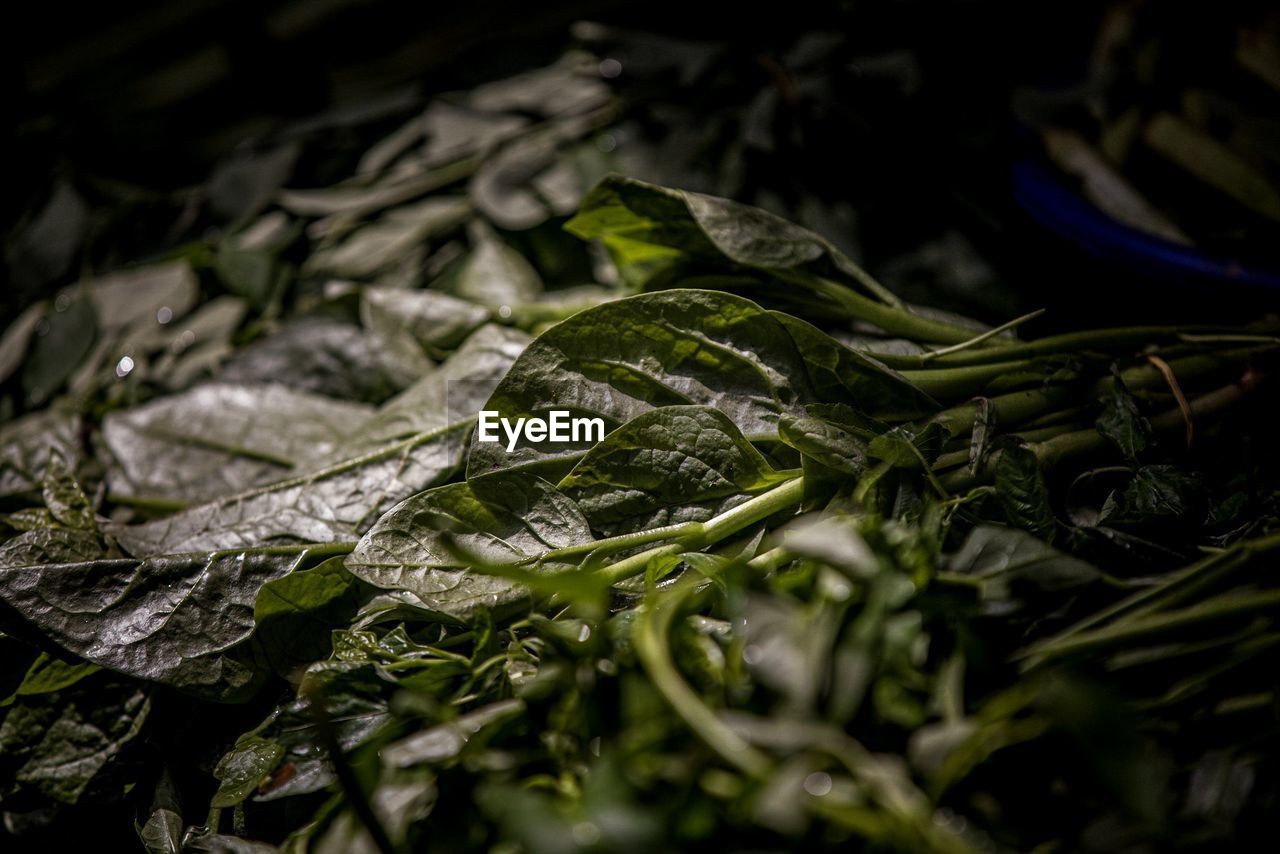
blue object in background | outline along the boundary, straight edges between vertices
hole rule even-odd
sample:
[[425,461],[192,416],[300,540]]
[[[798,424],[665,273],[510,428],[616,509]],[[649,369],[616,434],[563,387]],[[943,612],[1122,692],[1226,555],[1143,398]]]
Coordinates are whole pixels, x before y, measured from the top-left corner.
[[1159,281],[1183,284],[1199,289],[1216,288],[1220,293],[1223,285],[1256,293],[1265,288],[1268,296],[1280,295],[1280,271],[1209,255],[1195,248],[1178,245],[1116,221],[1083,197],[1046,163],[1027,156],[1013,165],[1014,193],[1018,204],[1045,227],[1097,258]]

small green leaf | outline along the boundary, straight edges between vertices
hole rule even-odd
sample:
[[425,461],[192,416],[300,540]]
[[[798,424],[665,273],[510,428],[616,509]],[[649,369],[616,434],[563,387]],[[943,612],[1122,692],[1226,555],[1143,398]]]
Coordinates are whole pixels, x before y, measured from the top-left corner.
[[1047,541],[1052,543],[1057,526],[1038,459],[1030,449],[1013,441],[1004,441],[995,458],[995,484],[998,499],[1010,523],[1026,530]]
[[220,784],[209,805],[215,809],[232,807],[246,800],[272,772],[285,752],[284,748],[277,743],[257,736],[246,736],[238,740],[235,747],[219,761],[213,772]]
[[1151,427],[1147,419],[1143,417],[1134,399],[1123,382],[1117,369],[1113,366],[1113,378],[1109,395],[1104,399],[1103,409],[1096,422],[1097,431],[1112,441],[1130,461],[1136,461],[1151,441]]

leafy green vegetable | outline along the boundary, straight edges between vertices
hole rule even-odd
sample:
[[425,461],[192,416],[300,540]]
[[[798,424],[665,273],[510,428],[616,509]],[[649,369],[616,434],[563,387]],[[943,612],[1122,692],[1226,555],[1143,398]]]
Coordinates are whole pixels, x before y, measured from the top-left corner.
[[277,547],[264,549],[155,557],[147,560],[119,559],[67,564],[9,568],[0,574],[0,597],[63,648],[88,661],[134,677],[161,682],[219,698],[241,696],[265,675],[233,647],[251,636],[254,628],[254,602],[262,585],[282,577],[325,550],[321,547]]
[[724,199],[661,187],[611,174],[587,196],[567,227],[582,239],[602,238],[623,275],[641,282],[670,275],[670,267],[688,260],[723,262],[770,271],[808,268],[824,274],[843,273],[858,281],[880,299],[895,305],[898,301],[823,238],[764,211]]
[[6,785],[0,791],[0,800],[6,803],[34,792],[57,803],[72,804],[81,799],[113,758],[139,735],[152,707],[148,692],[134,685],[97,679],[71,686],[62,691],[19,698],[8,711],[0,725],[0,765],[4,770]]
[[193,506],[165,518],[138,525],[113,527],[110,531],[130,554],[143,556],[259,547],[282,542],[323,543],[353,541],[388,509],[409,494],[445,479],[459,465],[462,441],[471,423],[459,422],[381,446],[378,450],[253,490]]
[[421,493],[390,510],[360,541],[346,563],[353,575],[378,587],[407,590],[415,595],[430,612],[466,623],[478,609],[505,610],[524,597],[521,587],[510,580],[466,571],[469,560],[499,564],[521,562],[553,549],[592,542],[592,536],[586,520],[575,504],[544,481],[524,474],[501,479],[454,484]]
[[1014,525],[1028,530],[1042,539],[1052,543],[1057,524],[1037,457],[1031,450],[1014,442],[1005,442],[998,451],[995,461],[995,482],[998,498],[1007,518]]
[[[485,407],[507,418],[545,416],[552,408],[604,419],[607,428],[616,427],[653,406],[706,405],[721,410],[746,436],[774,433],[778,414],[812,397],[800,357],[787,331],[774,317],[747,300],[725,294],[696,291],[672,291],[620,300],[588,309],[548,330],[528,347],[495,390]],[[509,453],[501,443],[472,445],[467,469],[471,478],[502,470],[532,469],[542,472],[563,472],[586,448],[519,445]]]
[[1149,422],[1142,415],[1135,401],[1117,371],[1115,381],[1111,388],[1111,395],[1106,400],[1096,423],[1098,431],[1115,443],[1128,460],[1135,461],[1145,451],[1151,440],[1151,430]]
[[[1274,653],[1280,458],[1265,440],[1276,424],[1263,389],[1277,349],[1267,327],[1211,333],[1173,327],[1078,331],[1027,341],[958,317],[901,303],[823,238],[762,211],[712,197],[611,177],[588,195],[569,230],[604,243],[613,264],[558,231],[613,139],[591,139],[617,109],[599,78],[615,66],[575,55],[544,71],[437,100],[369,150],[343,185],[275,192],[299,154],[289,141],[263,163],[242,219],[156,263],[95,280],[41,307],[1,341],[0,456],[0,789],[6,833],[28,843],[36,826],[121,814],[151,851],[667,850],[716,849],[929,851],[1232,848],[1276,801]],[[490,442],[474,428],[482,410],[510,419],[568,415],[601,419],[605,432],[569,442]],[[27,377],[58,399],[38,411]],[[1194,418],[1196,443],[1164,442]]]
[[154,499],[182,502],[197,502],[239,492],[284,478],[308,459],[325,456],[372,415],[372,407],[296,391],[280,385],[252,385],[210,383],[104,418],[102,436],[113,461],[106,478],[109,490],[117,500]]
[[49,462],[55,456],[67,461],[79,460],[79,442],[80,418],[73,413],[51,408],[10,422],[0,427],[0,499],[38,490]]
[[755,447],[745,440],[731,420],[715,408],[689,406],[669,406],[638,415],[595,445],[560,483],[558,488],[577,504],[595,532],[607,536],[647,530],[657,526],[708,519],[785,480],[790,475],[774,471]]

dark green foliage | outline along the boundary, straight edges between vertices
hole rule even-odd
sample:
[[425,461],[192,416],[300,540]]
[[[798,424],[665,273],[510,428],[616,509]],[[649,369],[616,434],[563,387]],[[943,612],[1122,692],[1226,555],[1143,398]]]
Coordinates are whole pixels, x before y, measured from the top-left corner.
[[[823,239],[763,212],[714,198],[612,177],[591,193],[569,229],[604,242],[626,287],[552,287],[555,271],[590,269],[586,256],[547,265],[536,246],[568,249],[537,231],[573,207],[555,159],[595,126],[552,117],[520,137],[549,102],[599,106],[598,84],[560,67],[427,113],[423,125],[464,121],[486,144],[434,135],[412,194],[393,181],[284,193],[266,220],[125,282],[146,292],[137,311],[92,302],[93,335],[136,348],[127,372],[94,346],[53,351],[20,328],[6,342],[0,367],[67,395],[0,425],[0,650],[0,806],[12,816],[67,815],[90,804],[119,804],[148,851],[591,850],[1120,850],[1216,850],[1244,839],[1223,816],[1251,820],[1277,799],[1273,678],[1277,468],[1263,456],[1228,477],[1221,466],[1241,429],[1229,407],[1246,406],[1272,358],[1269,341],[1189,340],[1169,356],[1196,411],[1196,447],[1156,439],[1186,429],[1152,366],[1106,372],[1107,363],[1170,337],[1137,329],[1026,342],[902,305]],[[560,411],[603,420],[606,435],[565,443],[479,442],[472,429],[482,408],[512,419]],[[182,346],[151,322],[157,298],[209,340]],[[234,293],[197,305],[190,264]],[[395,138],[366,167],[395,162]]]

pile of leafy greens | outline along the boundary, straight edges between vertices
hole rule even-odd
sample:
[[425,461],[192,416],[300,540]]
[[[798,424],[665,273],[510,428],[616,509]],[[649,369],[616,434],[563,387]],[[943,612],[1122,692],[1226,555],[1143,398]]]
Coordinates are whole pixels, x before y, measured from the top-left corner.
[[[725,850],[1219,850],[1260,830],[1278,797],[1275,552],[1280,546],[1274,416],[1266,383],[1276,346],[1275,328],[1144,327],[1086,330],[1033,339],[900,301],[824,238],[753,207],[613,176],[581,195],[602,169],[594,136],[611,118],[609,95],[576,59],[436,103],[366,154],[355,177],[333,188],[276,192],[227,236],[69,288],[18,318],[0,341],[6,412],[0,426],[0,808],[18,844],[134,831],[148,852],[653,851],[712,845]],[[472,440],[480,408],[514,419],[560,410],[605,420],[601,442],[498,445]]]

